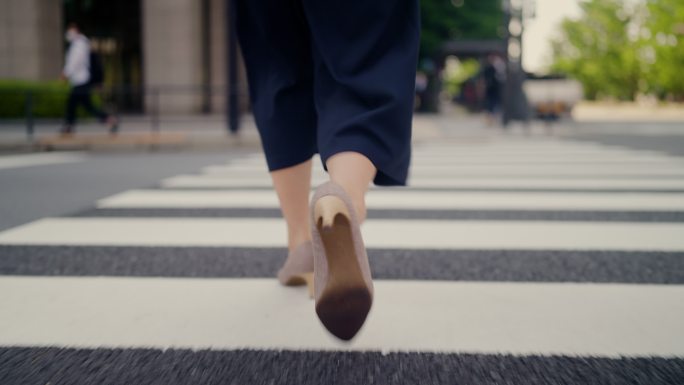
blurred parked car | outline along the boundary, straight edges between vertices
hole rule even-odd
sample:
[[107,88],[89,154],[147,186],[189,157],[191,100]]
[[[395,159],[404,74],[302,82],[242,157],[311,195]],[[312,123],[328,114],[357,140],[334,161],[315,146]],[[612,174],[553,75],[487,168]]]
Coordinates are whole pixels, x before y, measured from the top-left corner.
[[523,87],[530,105],[532,116],[542,120],[553,121],[569,115],[574,107],[583,98],[583,90],[581,84],[574,80],[551,76],[547,77],[529,77],[525,81]]

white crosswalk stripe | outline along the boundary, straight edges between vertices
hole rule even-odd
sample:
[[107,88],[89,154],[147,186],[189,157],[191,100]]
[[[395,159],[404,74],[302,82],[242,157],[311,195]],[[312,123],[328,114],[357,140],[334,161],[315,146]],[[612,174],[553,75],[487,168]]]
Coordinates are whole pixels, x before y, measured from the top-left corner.
[[[492,165],[436,164],[427,166],[413,165],[411,171],[420,176],[432,175],[449,176],[501,177],[506,175],[523,176],[580,176],[589,177],[593,175],[599,175],[603,177],[640,176],[663,176],[684,177],[684,165],[666,164],[656,166],[636,164],[627,168],[623,165],[577,165],[537,163],[525,165],[512,165],[504,164]],[[231,165],[206,166],[203,170],[204,175],[217,175],[221,177],[248,177],[252,175],[266,175],[265,165],[250,167]],[[324,176],[324,172],[316,170],[315,176]]]
[[[351,345],[342,345],[330,337],[319,324],[304,290],[280,287],[272,276],[277,266],[260,266],[264,259],[243,259],[247,273],[233,276],[125,276],[115,274],[116,266],[98,268],[102,249],[133,253],[140,249],[229,249],[248,257],[285,249],[286,231],[284,221],[257,210],[279,208],[261,153],[228,164],[208,165],[197,174],[176,176],[162,180],[158,189],[133,189],[97,201],[93,210],[82,215],[42,219],[0,233],[0,249],[8,253],[46,248],[79,252],[78,263],[91,264],[82,275],[62,275],[51,270],[29,276],[0,275],[0,347],[153,348],[295,350],[467,353],[591,357],[684,357],[684,215],[665,221],[604,221],[604,216],[625,213],[683,214],[684,205],[684,160],[655,153],[559,140],[511,137],[488,141],[430,143],[416,146],[410,188],[372,188],[368,195],[369,209],[386,212],[412,211],[413,219],[371,218],[362,226],[367,248],[409,257],[398,258],[401,279],[377,279],[375,304],[366,326]],[[637,283],[622,281],[561,280],[551,273],[525,281],[488,280],[476,281],[412,278],[421,260],[409,258],[412,251],[423,254],[454,252],[440,260],[445,263],[468,251],[508,253],[511,264],[533,271],[546,261],[555,261],[559,252],[593,260],[581,268],[559,265],[554,270],[572,269],[579,278],[608,263],[607,254],[638,264],[638,255],[661,253],[665,259],[658,268],[673,274],[657,280],[652,267],[627,266],[645,277]],[[510,219],[431,219],[430,212],[506,212]],[[569,220],[560,217],[536,221],[519,215],[529,211],[545,213],[595,213],[599,219]],[[244,213],[231,217],[201,217],[186,214],[192,210],[240,209]],[[324,182],[326,175],[315,159],[314,184]],[[146,264],[144,257],[128,255],[120,263]],[[466,267],[474,271],[490,268],[472,258]],[[422,276],[451,267],[427,266]],[[539,257],[533,260],[514,259],[525,252]]]
[[[516,221],[442,221],[420,220],[407,221],[387,220],[368,220],[363,227],[365,244],[369,247],[387,248],[482,249],[486,248],[520,250],[593,250],[684,251],[684,224],[645,223],[623,223]],[[287,235],[281,219],[232,218],[228,219],[197,218],[61,218],[57,219],[44,219],[0,234],[0,244],[50,245],[103,245],[172,246],[279,247]]]
[[[597,189],[640,190],[644,189],[661,190],[673,190],[684,191],[684,180],[670,179],[576,179],[550,178],[525,178],[507,179],[493,178],[489,179],[481,178],[470,179],[453,177],[441,178],[434,176],[422,178],[414,175],[409,182],[412,187],[427,188],[459,188],[482,189],[522,189],[526,188],[539,189],[563,189],[572,190]],[[178,188],[200,188],[271,187],[271,182],[268,176],[253,176],[236,179],[218,178],[212,175],[182,175],[162,180],[163,187]],[[323,177],[314,178],[314,183],[320,183],[324,181]]]
[[[684,337],[676,334],[684,313],[684,287],[657,285],[642,287],[630,285],[471,283],[427,281],[379,281],[376,285],[376,302],[367,325],[354,344],[346,347],[328,337],[318,325],[312,313],[312,302],[295,290],[284,290],[273,280],[102,278],[0,278],[0,288],[4,294],[0,300],[0,306],[14,317],[0,319],[0,339],[5,344],[26,345],[175,347],[193,348],[336,349],[537,354],[663,356],[684,355]],[[216,306],[215,297],[222,298],[222,306]]]
[[60,152],[62,153],[46,154],[8,155],[0,157],[0,170],[5,169],[17,168],[35,166],[55,164],[70,163],[80,162],[86,160],[86,154],[79,152]]
[[[663,194],[645,193],[617,194],[593,193],[574,193],[488,192],[436,191],[400,191],[392,190],[373,190],[368,193],[367,200],[368,206],[377,209],[476,209],[503,210],[507,209],[588,210],[597,210],[626,211],[633,210],[684,211],[684,193]],[[225,191],[139,190],[131,190],[99,201],[97,207],[104,208],[247,208],[253,207],[266,208],[278,208],[278,199],[272,191],[245,191],[241,190]]]

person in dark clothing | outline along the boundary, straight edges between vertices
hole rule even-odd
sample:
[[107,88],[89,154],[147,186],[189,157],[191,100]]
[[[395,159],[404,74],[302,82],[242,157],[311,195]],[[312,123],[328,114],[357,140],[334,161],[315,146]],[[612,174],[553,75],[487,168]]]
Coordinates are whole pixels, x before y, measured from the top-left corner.
[[66,40],[70,43],[66,56],[65,65],[62,74],[62,79],[67,79],[71,85],[71,90],[67,102],[65,118],[65,122],[60,132],[65,135],[73,134],[77,115],[77,110],[78,106],[83,106],[87,112],[96,117],[102,122],[108,124],[110,133],[114,134],[118,131],[117,119],[94,106],[92,102],[91,93],[93,84],[91,81],[91,54],[90,43],[86,36],[82,34],[76,24],[72,23],[68,28],[65,35]]
[[501,58],[493,53],[487,56],[487,62],[482,72],[485,86],[484,105],[488,122],[492,124],[501,107],[503,84],[505,76],[505,64]]

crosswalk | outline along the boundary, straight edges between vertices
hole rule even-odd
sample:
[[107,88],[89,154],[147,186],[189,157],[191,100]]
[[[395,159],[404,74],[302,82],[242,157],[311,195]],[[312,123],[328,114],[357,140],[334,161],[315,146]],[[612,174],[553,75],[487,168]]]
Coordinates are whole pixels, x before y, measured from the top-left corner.
[[[275,384],[368,383],[568,384],[605,383],[684,384],[684,159],[651,152],[547,138],[506,136],[465,143],[454,139],[416,144],[409,188],[372,188],[368,195],[369,219],[362,227],[376,283],[375,303],[366,325],[352,344],[343,344],[328,335],[319,323],[304,289],[280,287],[273,276],[285,257],[285,229],[261,154],[253,154],[226,164],[208,165],[194,174],[163,179],[156,188],[130,190],[99,200],[91,208],[63,217],[41,219],[0,233],[0,383],[271,383]],[[313,184],[325,181],[325,174],[317,161]]]

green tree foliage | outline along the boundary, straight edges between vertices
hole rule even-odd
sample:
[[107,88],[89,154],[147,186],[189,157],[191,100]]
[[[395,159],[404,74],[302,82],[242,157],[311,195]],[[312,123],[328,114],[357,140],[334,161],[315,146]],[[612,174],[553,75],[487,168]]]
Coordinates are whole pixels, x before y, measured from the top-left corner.
[[680,74],[684,64],[684,2],[680,0],[646,0],[626,2],[619,0],[586,0],[581,3],[582,17],[577,20],[565,19],[561,27],[561,37],[552,42],[554,57],[553,70],[567,74],[582,82],[587,99],[608,98],[632,101],[637,94],[651,92],[662,98],[669,96],[681,99],[684,95],[684,80]]
[[448,95],[452,98],[459,94],[464,83],[470,78],[477,74],[481,69],[479,60],[475,59],[466,59],[458,62],[448,58],[446,61],[443,76],[444,89]]
[[646,7],[648,16],[645,21],[645,32],[643,37],[645,41],[646,48],[644,59],[648,68],[645,79],[649,87],[648,91],[652,92],[662,98],[672,97],[680,100],[684,99],[684,78],[682,74],[684,70],[684,0],[652,0],[647,2]]
[[502,13],[501,0],[421,0],[420,4],[422,21],[421,44],[421,58],[428,58],[438,54],[440,48],[444,42],[455,39],[491,39],[499,37],[503,17]]
[[562,24],[562,37],[553,43],[554,61],[553,69],[573,76],[583,84],[586,98],[593,99],[604,97],[610,97],[625,100],[633,99],[639,88],[641,69],[637,54],[638,50],[637,44],[630,40],[628,29],[635,15],[626,10],[621,0],[590,0],[581,3],[583,17],[578,20],[565,19]]

